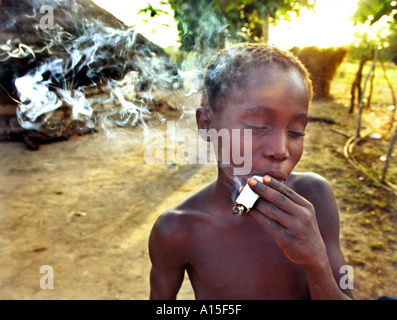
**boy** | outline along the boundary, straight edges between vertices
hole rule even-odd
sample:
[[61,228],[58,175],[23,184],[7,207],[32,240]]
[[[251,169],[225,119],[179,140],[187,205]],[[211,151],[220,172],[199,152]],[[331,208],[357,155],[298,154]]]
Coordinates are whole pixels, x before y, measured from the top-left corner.
[[[302,155],[305,130],[308,119],[308,108],[312,98],[312,86],[306,69],[293,55],[263,44],[238,44],[222,51],[209,63],[204,81],[202,102],[196,113],[198,128],[202,130],[240,130],[242,135],[247,129],[251,134],[250,157],[252,169],[249,175],[235,175],[240,164],[224,163],[222,149],[236,147],[235,141],[215,143],[219,165],[217,180],[182,203],[159,217],[154,226],[149,239],[149,249],[152,266],[150,277],[151,287],[150,299],[176,299],[186,269],[197,299],[349,299],[351,292],[339,288],[340,268],[345,262],[339,244],[339,216],[334,196],[329,184],[320,176],[310,173],[292,173]],[[246,213],[239,216],[230,214],[240,185],[236,181],[260,195],[254,207]],[[241,146],[248,141],[240,139],[240,150],[246,150]],[[258,180],[253,175],[264,177]]]

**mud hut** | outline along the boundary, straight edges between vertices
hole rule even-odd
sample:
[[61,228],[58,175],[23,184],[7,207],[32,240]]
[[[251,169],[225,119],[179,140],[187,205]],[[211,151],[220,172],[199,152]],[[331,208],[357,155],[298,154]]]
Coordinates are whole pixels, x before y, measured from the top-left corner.
[[23,138],[31,148],[35,149],[39,140],[66,138],[72,135],[94,130],[99,119],[111,120],[120,125],[133,125],[149,114],[155,104],[153,92],[157,91],[179,89],[183,84],[175,64],[162,48],[156,45],[89,0],[1,0],[0,5],[0,18],[2,22],[0,26],[0,138],[5,139]]
[[330,98],[330,84],[335,75],[338,68],[347,54],[347,49],[343,47],[320,48],[313,46],[311,47],[307,47],[301,48],[295,47],[290,50],[302,61],[302,63],[306,66],[310,73],[313,84],[314,96],[316,98]]

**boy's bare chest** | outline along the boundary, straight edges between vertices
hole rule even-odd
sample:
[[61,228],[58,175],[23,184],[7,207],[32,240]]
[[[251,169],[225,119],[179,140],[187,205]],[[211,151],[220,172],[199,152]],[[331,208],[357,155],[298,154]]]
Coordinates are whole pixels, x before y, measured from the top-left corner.
[[256,225],[247,224],[236,227],[209,227],[198,235],[194,235],[190,246],[191,264],[187,269],[197,297],[201,294],[203,299],[269,299],[273,298],[277,299],[288,298],[286,299],[305,298],[308,291],[303,268],[289,261],[272,237]]

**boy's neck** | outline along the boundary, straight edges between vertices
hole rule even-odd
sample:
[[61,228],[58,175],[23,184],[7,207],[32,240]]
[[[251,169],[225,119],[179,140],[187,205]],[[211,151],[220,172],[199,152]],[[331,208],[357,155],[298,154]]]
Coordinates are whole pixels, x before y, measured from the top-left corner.
[[220,170],[218,170],[218,177],[211,191],[212,205],[217,212],[224,214],[231,214],[235,199],[237,198],[238,191],[238,187],[234,181],[232,180]]

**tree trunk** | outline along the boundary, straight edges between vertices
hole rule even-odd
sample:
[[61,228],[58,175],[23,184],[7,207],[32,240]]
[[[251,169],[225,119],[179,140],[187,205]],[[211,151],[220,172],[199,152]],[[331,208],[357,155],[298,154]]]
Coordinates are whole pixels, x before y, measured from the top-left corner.
[[363,107],[363,102],[367,84],[371,74],[373,72],[377,58],[378,54],[378,50],[376,47],[375,51],[374,56],[371,66],[371,67],[365,79],[362,92],[360,98],[359,103],[359,107],[356,125],[356,130],[355,139],[358,139],[360,136],[361,126],[361,122]]
[[351,100],[350,104],[349,113],[353,113],[355,105],[355,98],[356,96],[355,94],[357,90],[357,94],[359,100],[361,96],[361,92],[362,72],[364,67],[368,59],[367,57],[363,55],[360,60],[359,67],[356,73],[356,76],[351,88]]
[[385,67],[382,59],[380,59],[380,64],[384,74],[384,77],[389,87],[391,94],[392,100],[392,104],[394,107],[394,108],[389,124],[389,130],[391,130],[394,122],[395,120],[396,109],[397,109],[395,92],[391,82],[387,75],[386,69]]
[[370,79],[370,84],[369,93],[367,97],[367,100],[365,104],[365,108],[369,109],[371,104],[372,94],[373,94],[374,80],[376,71],[376,67],[375,66],[372,72]]
[[391,156],[393,151],[394,145],[397,141],[397,124],[396,124],[393,135],[390,141],[387,153],[384,167],[382,171],[382,173],[381,182],[384,183],[385,182],[388,169]]
[[267,9],[266,9],[264,18],[263,33],[263,40],[266,45],[269,41],[270,19],[270,15]]

